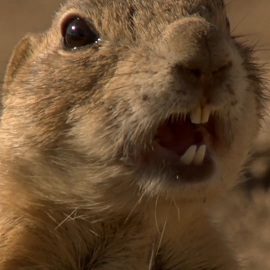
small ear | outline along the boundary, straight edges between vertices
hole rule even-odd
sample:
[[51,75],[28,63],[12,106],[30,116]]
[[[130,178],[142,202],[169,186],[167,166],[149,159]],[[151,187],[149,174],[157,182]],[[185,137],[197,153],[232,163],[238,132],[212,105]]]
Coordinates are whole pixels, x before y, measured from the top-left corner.
[[37,37],[38,36],[33,34],[29,34],[22,38],[15,48],[9,61],[4,79],[4,86],[8,86],[10,82],[12,82],[18,72],[21,68],[27,61],[29,59],[33,52],[33,46],[36,41]]

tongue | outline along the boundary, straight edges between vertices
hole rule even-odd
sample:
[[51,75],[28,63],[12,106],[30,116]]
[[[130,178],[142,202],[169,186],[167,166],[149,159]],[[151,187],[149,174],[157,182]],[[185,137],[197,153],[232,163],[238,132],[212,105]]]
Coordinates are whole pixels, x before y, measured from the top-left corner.
[[199,145],[202,141],[202,136],[200,132],[196,130],[196,125],[192,124],[189,120],[174,120],[170,119],[158,127],[156,137],[156,141],[163,147],[171,151],[176,153],[177,155],[182,156],[191,145]]

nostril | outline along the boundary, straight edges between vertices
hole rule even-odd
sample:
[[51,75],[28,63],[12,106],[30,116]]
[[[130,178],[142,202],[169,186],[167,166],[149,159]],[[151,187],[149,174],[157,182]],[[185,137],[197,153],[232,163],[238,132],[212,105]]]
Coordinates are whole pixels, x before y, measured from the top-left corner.
[[192,76],[193,78],[200,79],[201,79],[203,73],[201,69],[197,68],[190,68],[183,65],[181,65],[177,64],[173,69],[174,70],[178,73],[183,74],[187,74],[185,75]]
[[199,77],[200,79],[202,75],[202,71],[199,69],[190,69],[190,73],[195,77],[199,79]]
[[230,61],[226,64],[221,66],[221,67],[211,73],[214,75],[221,73],[223,73],[230,69],[232,65],[232,62]]
[[187,66],[179,64],[175,65],[172,69],[173,73],[177,76],[180,74],[184,76],[185,79],[193,82],[193,84],[196,80],[198,83],[206,84],[211,83],[214,79],[218,80],[222,80],[228,73],[232,66],[233,65],[231,61],[227,61],[222,63],[218,63],[221,65],[216,65],[216,68],[212,69],[209,67],[200,68],[200,67],[193,65]]

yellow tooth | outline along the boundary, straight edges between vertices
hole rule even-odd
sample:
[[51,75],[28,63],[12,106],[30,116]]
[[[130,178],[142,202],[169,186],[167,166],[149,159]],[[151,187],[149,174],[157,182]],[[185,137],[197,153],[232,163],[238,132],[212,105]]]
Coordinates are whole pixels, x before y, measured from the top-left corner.
[[196,165],[201,165],[203,162],[205,157],[206,151],[206,145],[201,145],[196,152],[194,157],[193,162]]
[[201,123],[202,113],[201,106],[199,106],[195,107],[191,112],[190,117],[192,123],[195,124],[199,124]]
[[211,110],[210,106],[205,106],[204,108],[203,106],[202,112],[202,116],[201,123],[207,123],[209,120],[210,115],[211,111]]
[[197,146],[195,145],[193,145],[189,147],[180,159],[182,163],[184,163],[186,165],[190,165],[192,162],[195,156],[196,150],[197,150]]

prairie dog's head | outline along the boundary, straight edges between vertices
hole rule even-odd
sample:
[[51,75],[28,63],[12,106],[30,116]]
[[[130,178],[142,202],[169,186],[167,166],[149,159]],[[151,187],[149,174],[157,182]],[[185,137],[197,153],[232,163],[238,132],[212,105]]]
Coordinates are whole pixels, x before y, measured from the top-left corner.
[[234,185],[245,162],[252,142],[258,130],[262,104],[262,83],[257,69],[251,59],[251,51],[240,44],[230,36],[230,29],[223,1],[213,0],[127,0],[73,0],[64,5],[57,15],[50,30],[43,34],[25,36],[15,51],[7,71],[4,88],[2,127],[0,132],[2,157],[13,166],[3,171],[14,176],[34,194],[55,200],[85,204],[108,202],[111,206],[118,202],[132,203],[142,196],[148,198],[164,197],[175,201],[203,198]]

